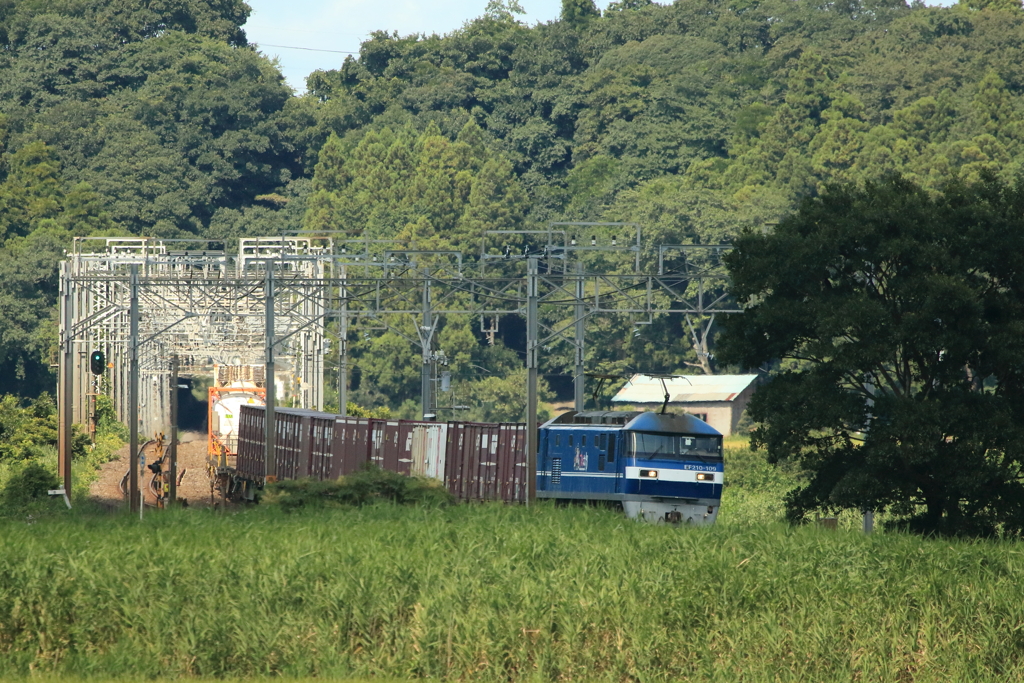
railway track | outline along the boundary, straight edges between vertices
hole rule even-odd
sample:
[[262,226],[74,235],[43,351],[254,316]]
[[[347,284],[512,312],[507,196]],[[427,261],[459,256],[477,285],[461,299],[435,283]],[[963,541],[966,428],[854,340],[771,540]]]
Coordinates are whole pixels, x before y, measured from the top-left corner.
[[[146,507],[157,508],[162,507],[162,502],[165,496],[163,478],[168,466],[164,462],[164,445],[162,439],[152,439],[142,444],[138,452],[145,456],[146,466],[141,468],[139,473],[143,495],[143,502]],[[127,500],[129,493],[129,482],[131,471],[129,467],[120,481],[119,487],[123,497]],[[187,471],[183,467],[178,475],[178,482],[179,486]],[[163,465],[159,472],[153,471],[150,466],[159,462]]]

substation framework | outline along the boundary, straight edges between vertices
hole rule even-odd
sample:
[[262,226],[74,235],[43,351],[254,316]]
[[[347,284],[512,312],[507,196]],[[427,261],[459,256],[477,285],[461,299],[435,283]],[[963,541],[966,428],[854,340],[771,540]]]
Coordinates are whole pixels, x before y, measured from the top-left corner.
[[[439,319],[455,314],[479,317],[483,332],[493,334],[502,315],[520,315],[526,319],[528,467],[536,469],[537,385],[541,351],[563,340],[572,345],[575,408],[584,409],[585,321],[595,316],[626,316],[634,326],[649,324],[659,315],[682,314],[687,320],[698,355],[706,346],[714,315],[741,312],[730,300],[720,256],[730,245],[642,245],[640,226],[620,223],[553,223],[542,231],[488,230],[472,259],[457,251],[421,250],[389,240],[354,239],[322,233],[241,239],[236,254],[198,241],[112,238],[78,239],[60,269],[59,466],[66,491],[70,491],[72,425],[92,419],[96,394],[112,393],[117,417],[129,425],[131,454],[138,453],[139,433],[171,432],[177,376],[210,374],[215,364],[264,364],[267,381],[267,435],[274,434],[274,411],[279,385],[297,407],[322,410],[328,321],[337,320],[339,410],[345,413],[350,332],[391,329],[422,350],[421,401],[425,419],[436,416],[436,367],[445,357],[436,340]],[[138,457],[130,457],[129,500],[134,510],[139,504]],[[98,379],[89,373],[90,353],[103,350],[111,370]],[[619,247],[615,236],[599,245],[595,230],[636,232]],[[274,440],[267,438],[267,477],[274,476]],[[415,337],[393,322],[405,316],[413,318]],[[529,476],[529,501],[535,498],[535,479]],[[576,231],[591,231],[591,238],[576,239]],[[172,456],[171,481],[177,476]]]

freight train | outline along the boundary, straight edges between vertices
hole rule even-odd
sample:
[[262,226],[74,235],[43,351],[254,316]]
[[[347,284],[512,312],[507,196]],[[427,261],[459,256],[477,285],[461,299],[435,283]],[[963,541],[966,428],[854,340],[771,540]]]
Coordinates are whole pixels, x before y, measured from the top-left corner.
[[[721,434],[694,416],[648,412],[567,412],[549,421],[539,428],[537,472],[527,474],[526,425],[518,423],[427,422],[347,417],[313,411],[279,408],[275,409],[275,476],[280,479],[336,479],[371,463],[388,470],[440,479],[454,496],[461,500],[499,500],[525,503],[529,476],[536,476],[537,497],[561,501],[620,504],[628,517],[654,522],[714,524],[720,505],[724,471]],[[231,486],[245,497],[252,498],[268,478],[265,454],[265,406],[249,404],[240,406],[237,456]]]

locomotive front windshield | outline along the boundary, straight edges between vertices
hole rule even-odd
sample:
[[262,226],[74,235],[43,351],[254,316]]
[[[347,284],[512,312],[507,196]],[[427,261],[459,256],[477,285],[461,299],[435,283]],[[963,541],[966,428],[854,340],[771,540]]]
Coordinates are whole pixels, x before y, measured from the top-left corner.
[[722,460],[721,437],[703,437],[660,433],[630,432],[627,437],[628,457],[676,460]]

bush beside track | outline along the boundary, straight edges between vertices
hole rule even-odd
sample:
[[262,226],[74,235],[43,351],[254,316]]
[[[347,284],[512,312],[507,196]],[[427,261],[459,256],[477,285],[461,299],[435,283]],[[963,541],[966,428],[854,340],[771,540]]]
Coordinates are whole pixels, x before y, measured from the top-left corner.
[[[48,496],[46,491],[63,487],[57,472],[57,407],[52,397],[44,394],[33,401],[24,402],[10,395],[0,397],[0,518],[36,519],[48,516],[69,514],[62,499]],[[96,406],[98,419],[94,445],[77,424],[72,439],[72,488],[71,495],[78,512],[95,512],[97,507],[89,498],[89,487],[101,465],[113,459],[128,437],[128,429],[116,421],[113,405],[108,396],[98,396]]]
[[440,506],[456,504],[456,500],[439,480],[404,475],[382,469],[372,464],[363,469],[340,479],[321,481],[310,478],[305,479],[277,481],[266,486],[263,500],[265,504],[278,506],[286,512],[315,509],[358,507],[380,502],[387,502],[403,505]]

